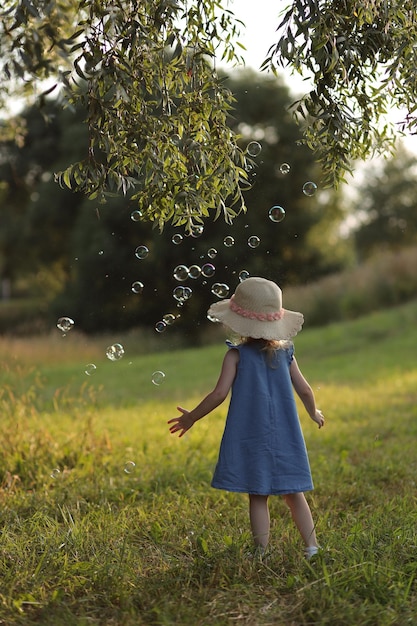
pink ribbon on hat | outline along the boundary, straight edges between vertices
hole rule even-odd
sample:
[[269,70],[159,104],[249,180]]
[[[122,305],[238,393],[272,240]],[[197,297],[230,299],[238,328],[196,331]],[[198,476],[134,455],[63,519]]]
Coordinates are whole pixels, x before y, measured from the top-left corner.
[[232,311],[241,316],[249,319],[263,321],[273,321],[280,320],[283,316],[285,311],[282,307],[278,312],[271,313],[262,313],[248,310],[241,307],[236,304],[234,300],[234,296],[232,296],[229,303],[229,306]]

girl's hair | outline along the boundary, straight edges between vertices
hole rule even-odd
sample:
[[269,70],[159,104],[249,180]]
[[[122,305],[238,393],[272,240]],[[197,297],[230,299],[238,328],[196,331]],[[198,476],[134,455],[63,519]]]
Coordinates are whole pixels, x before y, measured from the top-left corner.
[[271,364],[276,351],[282,349],[287,349],[293,343],[288,340],[276,340],[256,339],[249,337],[241,337],[241,343],[257,343],[262,346],[262,350],[266,352],[268,361]]

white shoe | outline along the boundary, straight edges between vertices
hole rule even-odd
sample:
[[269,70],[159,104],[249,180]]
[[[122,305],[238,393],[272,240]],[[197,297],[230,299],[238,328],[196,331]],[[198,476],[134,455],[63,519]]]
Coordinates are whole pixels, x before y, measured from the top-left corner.
[[304,549],[304,554],[306,559],[309,560],[318,553],[320,548],[317,546],[309,546]]

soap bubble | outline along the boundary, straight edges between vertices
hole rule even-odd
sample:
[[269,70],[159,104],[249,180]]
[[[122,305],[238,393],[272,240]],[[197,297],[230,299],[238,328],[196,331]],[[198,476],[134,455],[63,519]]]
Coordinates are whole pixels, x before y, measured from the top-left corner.
[[241,272],[240,270],[238,277],[240,282],[242,282],[248,278],[249,278],[250,275],[248,271],[246,270],[242,270]]
[[208,257],[212,259],[214,259],[215,258],[217,254],[217,250],[214,248],[210,248],[207,253]]
[[149,250],[146,245],[141,245],[136,248],[135,253],[136,257],[141,260],[147,257]]
[[279,169],[281,174],[285,175],[289,173],[291,168],[290,169],[290,165],[288,163],[285,163],[281,164]]
[[303,191],[304,195],[311,197],[312,196],[316,193],[317,189],[317,185],[313,182],[311,181],[307,181],[303,186]]
[[189,276],[189,269],[187,266],[183,265],[179,265],[174,269],[174,273],[173,275],[176,280],[181,282],[186,280]]
[[154,371],[152,375],[152,383],[157,386],[164,382],[165,377],[165,373],[162,371]]
[[211,292],[215,295],[220,298],[225,298],[227,297],[229,293],[229,286],[223,283],[214,283],[211,289]]
[[254,248],[258,247],[260,243],[260,239],[258,236],[254,235],[248,238],[248,243],[249,247]]
[[190,287],[186,286],[183,289],[183,300],[188,300],[192,295],[192,290]]
[[156,332],[161,333],[165,331],[167,327],[167,325],[165,321],[161,320],[155,324],[155,328]]
[[74,324],[74,320],[68,317],[63,316],[59,318],[56,325],[58,329],[65,333],[70,331],[73,328]]
[[168,325],[172,325],[175,321],[177,317],[176,315],[169,313],[167,314],[165,314],[162,319],[165,324]]
[[140,220],[142,216],[142,212],[139,210],[133,210],[130,216],[132,221],[136,222]]
[[233,237],[229,235],[224,238],[223,242],[226,247],[230,247],[234,245],[235,241]]
[[197,265],[191,265],[189,268],[188,273],[189,277],[193,279],[195,279],[199,278],[202,272],[202,269]]
[[129,461],[125,464],[124,471],[124,472],[128,474],[135,470],[136,465],[133,461]]
[[97,368],[95,364],[91,363],[89,363],[88,365],[87,363],[85,370],[85,374],[90,376],[94,374]]
[[61,473],[59,469],[60,468],[54,468],[50,474],[51,478],[56,479],[59,475]]
[[207,313],[207,319],[212,322],[215,323],[219,322],[220,320],[214,316],[209,313]]
[[284,208],[278,205],[275,205],[269,209],[269,213],[268,213],[270,221],[277,223],[281,222],[285,217],[285,212]]
[[175,233],[172,237],[171,241],[176,245],[179,245],[183,240],[183,236],[179,233]]
[[212,277],[215,273],[215,267],[214,265],[210,263],[207,263],[203,265],[201,269],[201,272],[204,277],[208,278]]
[[180,144],[181,140],[181,138],[179,134],[174,134],[171,136],[171,140],[173,144],[178,146]]
[[174,288],[173,293],[173,297],[181,304],[182,304],[191,297],[192,293],[192,289],[189,287],[177,286],[179,287]]
[[118,343],[115,343],[107,348],[106,351],[106,355],[109,360],[114,361],[120,360],[123,357],[124,353],[124,349],[122,345]]
[[176,300],[180,302],[184,301],[184,287],[182,286],[178,286],[174,288],[173,292],[173,296]]
[[139,294],[142,293],[144,286],[142,282],[140,281],[134,281],[132,284],[131,289],[135,294]]
[[255,157],[259,155],[262,149],[262,147],[260,143],[255,141],[251,141],[247,146],[247,152],[251,157]]
[[196,238],[202,235],[203,231],[204,230],[203,225],[193,225],[190,230],[190,236]]

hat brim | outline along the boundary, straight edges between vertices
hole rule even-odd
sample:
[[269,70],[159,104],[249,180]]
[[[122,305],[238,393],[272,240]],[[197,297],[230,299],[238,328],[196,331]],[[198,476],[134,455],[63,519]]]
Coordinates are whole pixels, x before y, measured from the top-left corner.
[[262,321],[242,316],[234,312],[230,307],[230,299],[226,299],[215,303],[211,305],[208,311],[208,316],[214,320],[222,323],[228,327],[233,331],[243,337],[250,337],[255,339],[278,340],[288,340],[295,336],[301,329],[304,321],[304,317],[302,313],[291,311],[283,308],[284,313],[281,319],[270,321]]

